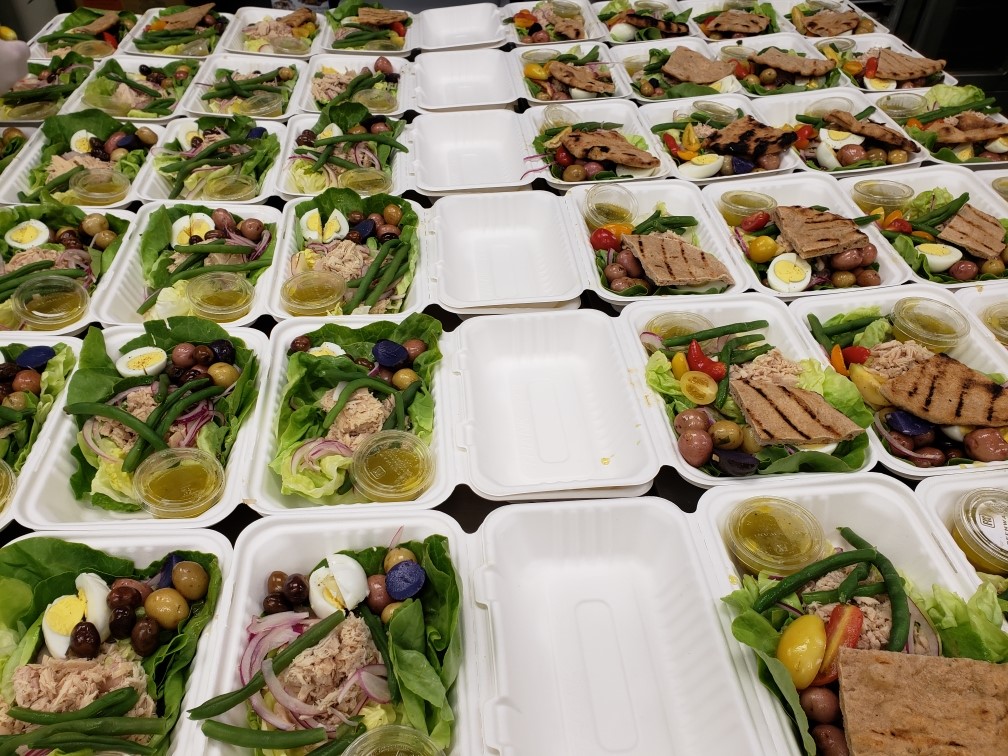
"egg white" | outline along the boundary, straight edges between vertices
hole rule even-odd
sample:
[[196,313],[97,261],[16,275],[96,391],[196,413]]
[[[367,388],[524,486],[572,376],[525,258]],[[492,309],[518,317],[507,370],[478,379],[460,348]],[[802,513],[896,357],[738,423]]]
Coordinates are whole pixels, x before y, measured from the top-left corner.
[[107,599],[110,589],[103,579],[95,573],[82,573],[76,578],[75,583],[79,593],[85,600],[85,619],[95,626],[103,642],[110,637],[110,624],[111,611],[108,606]]
[[840,130],[824,129],[819,130],[819,137],[820,141],[835,150],[839,149],[843,146],[852,144],[859,145],[865,141],[865,137],[863,136]]
[[598,94],[570,86],[569,92],[573,100],[585,100],[597,98]]
[[725,159],[724,156],[708,153],[696,157],[679,165],[678,170],[682,177],[690,179],[703,179],[710,178],[717,175],[723,167]]
[[916,251],[920,254],[924,255],[928,263],[929,269],[933,272],[942,272],[947,270],[955,263],[963,258],[963,253],[958,249],[952,246],[941,243],[925,243],[916,246]]
[[868,77],[864,77],[863,80],[865,89],[873,91],[884,91],[895,90],[897,87],[897,83],[895,80],[891,80]]
[[24,250],[49,242],[50,231],[46,224],[38,220],[27,220],[13,227],[5,233],[4,239],[9,246],[15,249]]
[[733,75],[729,75],[708,85],[709,86],[722,94],[738,92],[743,89],[741,82]]
[[85,154],[91,152],[91,144],[90,140],[96,136],[87,130],[81,129],[74,133],[70,140],[70,149],[75,152]]
[[966,435],[976,429],[972,426],[951,425],[941,427],[942,432],[949,438],[954,441],[961,443],[963,442]]
[[339,554],[331,554],[327,560],[327,564],[315,570],[309,577],[309,603],[314,613],[320,618],[328,617],[337,611],[351,610],[368,596],[367,576],[358,562],[347,555]]
[[1003,154],[1008,153],[1008,137],[1000,137],[984,145],[985,149],[996,154]]
[[610,33],[613,40],[617,42],[631,42],[635,37],[637,29],[633,26],[629,24],[620,22],[616,24],[610,29]]
[[838,442],[829,442],[831,443],[817,444],[804,444],[796,446],[798,449],[804,451],[810,451],[819,452],[825,454],[832,454],[838,446]]
[[343,135],[343,131],[335,124],[332,123],[323,128],[323,130],[318,135],[318,139],[341,136]]
[[129,377],[153,376],[159,374],[166,368],[168,356],[165,350],[152,346],[144,346],[130,351],[120,357],[115,364],[117,370],[122,377]]
[[[805,290],[810,285],[812,274],[812,269],[810,264],[795,253],[786,253],[776,257],[771,261],[767,270],[767,278],[768,286],[774,290],[786,294],[797,293]],[[801,280],[793,281],[784,279],[778,272],[782,265],[789,268],[793,265],[803,274]]]
[[71,594],[59,597],[49,604],[43,614],[41,626],[44,641],[47,649],[54,658],[62,660],[67,658],[70,642],[70,635],[74,626],[84,618],[85,603],[76,595]]
[[317,347],[314,347],[308,350],[308,354],[315,356],[328,356],[337,357],[346,354],[345,350],[336,344],[331,342],[324,342]]
[[817,161],[821,167],[827,170],[834,170],[842,167],[837,158],[833,150],[826,143],[821,141],[816,149],[815,156]]
[[210,215],[203,213],[194,213],[194,214],[181,217],[172,223],[171,247],[188,245],[192,236],[204,237],[207,232],[214,229],[215,225]]

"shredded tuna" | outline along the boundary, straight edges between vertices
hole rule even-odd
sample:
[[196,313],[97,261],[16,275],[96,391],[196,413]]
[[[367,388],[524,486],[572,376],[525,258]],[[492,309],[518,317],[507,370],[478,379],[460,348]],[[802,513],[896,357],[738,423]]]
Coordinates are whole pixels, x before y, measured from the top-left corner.
[[730,376],[732,380],[745,380],[751,383],[768,383],[784,386],[796,386],[801,370],[799,365],[783,356],[779,350],[775,348],[744,365],[738,365],[730,367]]
[[109,167],[109,163],[94,157],[74,152],[70,152],[65,155],[53,155],[50,160],[50,163],[47,169],[47,182],[63,174],[77,166],[82,166],[88,169],[95,168],[105,168]]
[[[137,91],[125,84],[120,83],[113,94],[113,98],[129,105],[130,109],[142,110],[153,101],[153,97]],[[153,88],[157,88],[157,85],[149,81],[145,81],[143,85]]]
[[348,69],[344,72],[327,72],[312,79],[311,86],[313,96],[317,102],[328,102],[345,91],[348,83],[361,73],[371,73],[367,67],[359,71]]
[[[355,391],[332,425],[326,437],[331,440],[338,440],[354,451],[369,436],[381,430],[384,423],[394,409],[394,398],[390,397],[380,401],[365,388]],[[335,404],[334,389],[324,395],[322,401],[323,409],[329,402],[328,412]]]
[[6,272],[11,272],[27,265],[45,260],[56,261],[60,256],[62,252],[38,247],[31,248],[17,252],[6,264]]
[[925,362],[933,357],[933,353],[913,341],[900,342],[894,339],[877,345],[871,348],[871,355],[865,366],[875,372],[887,378],[892,378],[902,374],[916,365]]
[[[96,417],[96,427],[98,435],[109,439],[125,453],[132,449],[138,435],[120,422],[101,417]],[[158,406],[153,394],[149,391],[141,390],[132,392],[125,397],[121,405],[122,409],[141,420],[146,422],[153,410]],[[184,425],[180,423],[173,423],[169,431],[168,446],[180,446],[186,434]]]
[[320,269],[337,273],[347,280],[361,277],[372,255],[371,250],[364,245],[357,244],[349,239],[340,242],[330,250],[318,253],[319,257],[314,267]]
[[246,26],[243,31],[246,38],[253,39],[272,39],[284,37],[293,37],[293,32],[290,26],[279,21],[271,19],[264,19],[256,23]]

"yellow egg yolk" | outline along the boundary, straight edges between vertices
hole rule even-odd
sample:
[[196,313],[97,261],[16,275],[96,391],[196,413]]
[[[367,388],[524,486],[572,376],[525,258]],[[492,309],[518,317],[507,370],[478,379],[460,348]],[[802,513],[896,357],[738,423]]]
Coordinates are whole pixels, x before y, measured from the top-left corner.
[[773,269],[776,276],[785,282],[794,283],[802,281],[806,276],[806,272],[800,267],[792,262],[786,260],[782,260],[775,265]]
[[82,593],[77,595],[69,595],[58,598],[46,612],[45,619],[48,625],[58,634],[66,636],[70,635],[75,625],[85,617],[86,607],[86,601]]
[[149,369],[158,363],[162,359],[162,355],[157,353],[150,352],[137,356],[127,361],[127,366],[132,370],[138,370],[146,373]]
[[16,229],[12,232],[11,237],[16,243],[29,243],[33,242],[38,238],[39,234],[38,230],[30,225],[25,227]]

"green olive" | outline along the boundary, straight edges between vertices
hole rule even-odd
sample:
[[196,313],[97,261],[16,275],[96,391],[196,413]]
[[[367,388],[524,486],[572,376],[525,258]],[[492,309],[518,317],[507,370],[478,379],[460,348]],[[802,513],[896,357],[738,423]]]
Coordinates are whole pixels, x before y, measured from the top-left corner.
[[152,592],[144,602],[144,609],[147,616],[155,620],[161,628],[168,630],[175,630],[179,624],[189,616],[189,606],[184,596],[174,588],[164,588]]
[[856,282],[856,274],[851,271],[834,271],[831,275],[831,282],[834,287],[839,288],[847,288],[853,286]]
[[209,584],[209,577],[207,571],[199,563],[191,561],[180,561],[173,567],[171,577],[174,588],[188,601],[196,601],[201,599],[206,595]]
[[381,612],[381,620],[384,624],[388,624],[391,620],[395,612],[402,606],[402,602],[394,602],[387,604]]
[[149,128],[145,126],[137,129],[135,133],[136,137],[140,140],[140,142],[149,147],[157,143],[158,139],[157,134]]
[[80,230],[89,236],[94,236],[100,232],[109,228],[109,224],[105,215],[98,213],[93,213],[86,216],[80,223]]
[[754,455],[763,449],[762,445],[759,442],[751,425],[745,425],[742,429],[742,440],[740,448],[743,452]]
[[887,152],[883,149],[879,148],[873,148],[866,151],[864,158],[871,161],[876,161],[884,163],[887,162],[888,158]]
[[569,182],[577,182],[587,180],[587,174],[584,166],[576,164],[570,164],[564,170],[562,176],[562,180]]
[[708,430],[708,432],[711,437],[715,448],[726,450],[733,450],[738,448],[742,444],[743,436],[741,426],[733,421],[727,420],[719,420],[712,424]]
[[655,89],[653,85],[649,81],[645,79],[639,84],[639,89],[641,96],[646,97],[651,97],[654,95]]
[[240,374],[237,368],[233,365],[222,362],[218,362],[209,366],[208,373],[215,386],[226,388],[234,384],[238,379]]
[[3,398],[2,403],[3,406],[12,409],[20,411],[26,409],[28,400],[26,392],[20,391],[14,391]]
[[128,149],[122,148],[116,148],[109,154],[109,158],[111,162],[118,162],[127,157],[129,153]]
[[93,236],[91,243],[92,246],[103,251],[105,249],[118,239],[118,235],[109,229],[106,229],[99,232]]
[[386,224],[399,226],[404,213],[399,206],[393,203],[389,203],[382,211],[382,215]]
[[776,69],[772,68],[767,68],[760,72],[759,77],[760,83],[764,86],[770,86],[776,84],[778,77],[778,73]]
[[413,383],[420,380],[419,375],[413,370],[406,367],[395,372],[392,377],[392,385],[399,390],[404,390]]
[[753,87],[760,85],[760,80],[758,76],[754,74],[747,74],[742,80],[743,85]]
[[284,66],[278,69],[278,78],[282,81],[288,81],[294,78],[296,74],[295,70],[288,66]]
[[983,274],[988,274],[994,276],[1000,276],[1004,274],[1006,269],[1005,263],[1000,258],[995,258],[985,261],[981,266],[979,271]]
[[404,561],[416,561],[416,556],[411,550],[401,547],[396,547],[388,551],[384,559],[383,564],[384,571],[387,573],[394,565]]
[[887,158],[888,163],[894,165],[907,163],[909,159],[909,155],[906,150],[898,149],[888,151]]

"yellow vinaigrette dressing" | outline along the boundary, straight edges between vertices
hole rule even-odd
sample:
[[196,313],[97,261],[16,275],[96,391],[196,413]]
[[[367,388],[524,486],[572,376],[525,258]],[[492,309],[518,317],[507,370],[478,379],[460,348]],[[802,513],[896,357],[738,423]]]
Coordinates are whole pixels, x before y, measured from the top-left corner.
[[25,309],[40,320],[44,320],[48,323],[50,328],[58,328],[76,320],[80,315],[83,303],[77,292],[58,292],[36,295],[24,303]]

